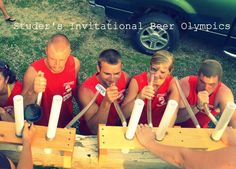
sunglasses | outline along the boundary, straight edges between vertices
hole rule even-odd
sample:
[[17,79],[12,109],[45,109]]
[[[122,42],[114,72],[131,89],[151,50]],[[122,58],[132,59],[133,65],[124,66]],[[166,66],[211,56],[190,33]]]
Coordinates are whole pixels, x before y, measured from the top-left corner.
[[9,66],[8,65],[1,62],[0,63],[0,71],[8,71],[9,70]]

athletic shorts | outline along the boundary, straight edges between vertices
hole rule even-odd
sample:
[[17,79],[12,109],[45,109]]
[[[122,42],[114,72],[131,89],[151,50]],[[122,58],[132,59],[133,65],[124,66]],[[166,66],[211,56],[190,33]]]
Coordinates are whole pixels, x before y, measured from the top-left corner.
[[0,152],[0,169],[11,169],[10,163],[6,156]]

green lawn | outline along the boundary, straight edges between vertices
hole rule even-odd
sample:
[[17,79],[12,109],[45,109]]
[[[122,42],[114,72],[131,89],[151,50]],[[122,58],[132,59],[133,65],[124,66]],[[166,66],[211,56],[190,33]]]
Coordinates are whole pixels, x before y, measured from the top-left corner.
[[[19,0],[15,3],[11,2],[5,3],[9,13],[17,19],[18,24],[40,24],[49,28],[46,30],[35,30],[32,28],[19,28],[19,25],[10,25],[5,23],[2,18],[0,21],[0,59],[6,60],[16,72],[19,79],[22,79],[24,73],[29,64],[35,60],[45,56],[44,50],[48,39],[53,34],[58,32],[66,34],[70,40],[72,45],[73,55],[80,59],[81,63],[80,79],[82,82],[96,71],[95,67],[97,61],[97,57],[100,51],[109,48],[114,48],[120,51],[123,57],[124,65],[124,70],[128,72],[132,76],[148,69],[149,61],[150,57],[140,53],[133,49],[131,45],[129,36],[125,31],[117,30],[92,30],[87,28],[85,29],[71,29],[71,24],[94,23],[103,23],[105,22],[104,18],[97,16],[91,12],[88,2],[84,0],[65,0],[61,1],[53,0]],[[225,57],[217,47],[207,42],[194,39],[186,35],[180,39],[181,41],[177,49],[173,52],[176,59],[174,73],[176,75],[180,78],[192,74],[196,74],[199,64],[205,59],[209,58],[218,60],[223,65],[224,73],[223,82],[229,86],[233,91],[235,97],[236,95],[236,60],[228,57]]]
[[[96,15],[91,12],[88,2],[84,0],[66,0],[62,1],[50,0],[46,1],[42,0],[28,1],[18,0],[16,3],[8,2],[6,6],[10,14],[16,18],[18,22],[16,26],[7,24],[2,20],[0,23],[0,58],[7,61],[17,73],[18,77],[21,79],[29,63],[44,56],[45,45],[50,36],[56,32],[65,33],[69,38],[72,44],[73,54],[81,60],[81,66],[80,79],[83,81],[95,72],[96,59],[100,51],[107,48],[114,48],[119,50],[123,57],[125,70],[132,75],[134,75],[143,71],[147,70],[150,57],[135,51],[132,47],[130,41],[129,34],[124,31],[118,30],[106,30],[76,29],[72,29],[71,24],[104,23],[105,19]],[[236,66],[234,66],[236,62],[234,59],[226,57],[213,44],[212,46],[205,42],[201,43],[201,42],[185,35],[181,40],[178,48],[173,52],[176,58],[174,75],[181,77],[196,73],[198,66],[203,59],[212,58],[218,60],[223,64],[224,72],[224,76],[223,80],[233,91],[236,96]],[[47,26],[46,30],[30,28],[30,24],[40,24],[45,27]],[[23,29],[18,25],[23,24]]]

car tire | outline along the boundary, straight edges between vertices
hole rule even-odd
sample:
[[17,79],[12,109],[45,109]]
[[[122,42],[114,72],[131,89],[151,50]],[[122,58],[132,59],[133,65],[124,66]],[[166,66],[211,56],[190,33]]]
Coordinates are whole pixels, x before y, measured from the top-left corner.
[[[174,20],[167,15],[162,13],[150,13],[146,15],[137,20],[137,25],[139,25],[139,30],[138,28],[136,32],[134,32],[133,39],[134,44],[139,51],[144,53],[146,54],[153,55],[156,51],[161,50],[167,50],[172,51],[176,46],[178,42],[179,38],[179,30],[178,26]],[[172,24],[173,25],[172,29],[167,29],[163,28],[163,24],[167,24],[168,25]],[[162,27],[158,27],[157,24],[162,25]]]

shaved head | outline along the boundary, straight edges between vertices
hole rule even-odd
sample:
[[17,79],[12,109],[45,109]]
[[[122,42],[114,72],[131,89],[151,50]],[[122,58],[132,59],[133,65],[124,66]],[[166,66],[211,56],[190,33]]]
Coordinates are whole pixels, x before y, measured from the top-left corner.
[[53,50],[58,51],[62,51],[68,48],[70,48],[70,43],[68,38],[63,34],[57,34],[53,35],[50,39],[48,43],[48,46],[46,47],[50,48],[53,47]]
[[50,70],[55,73],[58,73],[64,70],[65,65],[67,60],[71,53],[70,43],[68,38],[65,35],[61,34],[56,34],[52,36],[49,41],[46,49],[47,59],[46,58],[47,65]]

